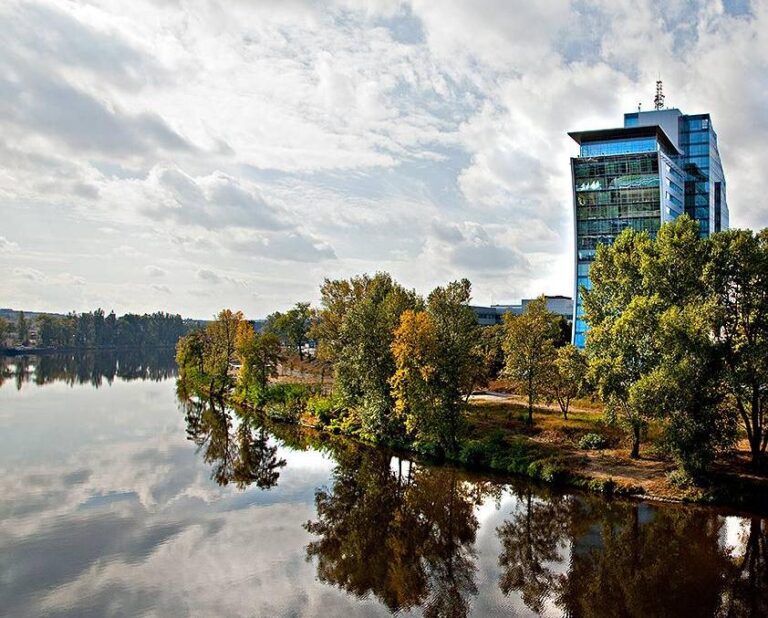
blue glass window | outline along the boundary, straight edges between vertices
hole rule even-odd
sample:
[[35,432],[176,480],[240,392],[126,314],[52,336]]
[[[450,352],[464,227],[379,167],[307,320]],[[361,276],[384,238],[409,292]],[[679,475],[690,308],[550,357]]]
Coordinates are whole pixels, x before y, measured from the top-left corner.
[[640,139],[620,139],[605,141],[600,141],[585,143],[581,144],[580,156],[585,157],[627,154],[631,154],[641,152],[653,152],[657,150],[657,143],[655,138],[642,138]]

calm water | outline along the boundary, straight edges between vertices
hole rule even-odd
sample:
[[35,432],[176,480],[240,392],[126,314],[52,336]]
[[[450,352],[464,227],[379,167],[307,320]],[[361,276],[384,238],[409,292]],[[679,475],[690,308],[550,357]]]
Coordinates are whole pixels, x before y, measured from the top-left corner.
[[9,616],[240,616],[513,615],[688,616],[768,614],[768,520],[728,512],[602,499],[596,496],[556,493],[518,480],[509,484],[448,469],[423,466],[377,451],[283,427],[268,428],[216,406],[177,401],[172,354],[6,359],[0,394],[0,613]]

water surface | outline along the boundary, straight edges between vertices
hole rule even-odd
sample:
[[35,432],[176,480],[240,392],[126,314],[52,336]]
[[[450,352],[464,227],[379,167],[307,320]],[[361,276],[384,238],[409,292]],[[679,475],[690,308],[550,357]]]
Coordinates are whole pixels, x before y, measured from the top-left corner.
[[472,475],[454,469],[422,466],[388,453],[284,426],[269,427],[213,403],[178,401],[172,352],[52,356],[3,360],[0,400],[0,614],[11,616],[263,616],[496,615],[687,616],[768,614],[768,520],[719,510],[604,499],[598,496],[558,492],[524,481]]

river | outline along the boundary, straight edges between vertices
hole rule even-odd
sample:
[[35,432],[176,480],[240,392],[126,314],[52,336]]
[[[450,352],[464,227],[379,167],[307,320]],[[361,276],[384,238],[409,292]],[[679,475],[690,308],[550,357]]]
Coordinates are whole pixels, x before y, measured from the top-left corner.
[[0,359],[0,496],[0,614],[10,616],[375,616],[387,615],[472,616],[520,615],[649,616],[768,615],[768,520],[755,515],[705,508],[635,502],[555,490],[523,480],[472,475],[456,469],[421,465],[387,452],[284,426],[266,426],[259,420],[210,403],[178,401],[172,351],[151,353],[111,353]]

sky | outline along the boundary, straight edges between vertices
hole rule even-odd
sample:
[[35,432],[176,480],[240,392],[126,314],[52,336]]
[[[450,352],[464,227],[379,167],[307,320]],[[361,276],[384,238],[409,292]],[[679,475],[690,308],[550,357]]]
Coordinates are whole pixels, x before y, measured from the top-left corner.
[[228,306],[256,319],[299,301],[317,302],[322,279],[385,271],[420,293],[464,276],[472,281],[475,304],[506,303],[543,293],[572,294],[573,228],[569,158],[579,153],[567,131],[622,125],[622,113],[651,108],[656,79],[663,78],[667,104],[689,114],[711,112],[725,171],[732,227],[768,227],[768,148],[768,1],[503,0],[341,0],[337,2],[230,0],[95,0],[3,1],[0,5],[0,306],[42,311],[113,309],[118,313],[163,310],[203,319]]

